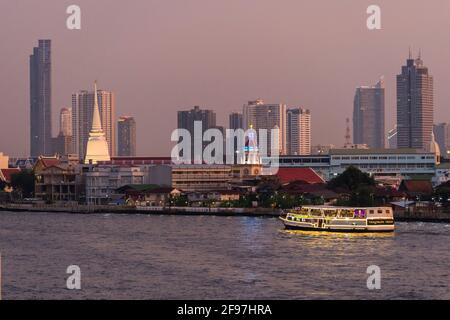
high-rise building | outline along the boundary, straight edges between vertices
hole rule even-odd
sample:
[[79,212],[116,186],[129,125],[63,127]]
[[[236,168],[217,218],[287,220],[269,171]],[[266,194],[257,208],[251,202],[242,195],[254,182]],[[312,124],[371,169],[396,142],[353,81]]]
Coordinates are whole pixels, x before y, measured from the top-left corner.
[[[78,154],[80,159],[84,159],[86,154],[87,143],[92,125],[94,106],[94,92],[83,90],[72,95],[72,124],[73,146],[74,153]],[[98,104],[102,129],[104,133],[108,144],[109,154],[110,156],[114,156],[116,152],[115,111],[115,97],[113,92],[98,89],[97,94]]]
[[65,136],[72,136],[72,110],[73,109],[65,107],[61,109],[60,114],[60,133]]
[[290,155],[311,155],[311,115],[309,110],[301,108],[287,109],[287,131],[286,135],[287,147],[287,153]]
[[353,126],[353,144],[365,144],[372,148],[385,148],[385,91],[383,79],[381,79],[375,86],[362,86],[357,88],[354,97]]
[[[234,129],[232,130],[240,129],[244,129],[243,124],[243,115],[240,113],[236,112],[232,112],[229,116],[229,129]],[[248,129],[247,127],[246,129]]]
[[[255,101],[250,101],[243,106],[243,122],[245,130],[251,127],[258,133],[258,144],[267,146],[267,153],[270,155],[272,147],[271,134],[271,129],[279,129],[278,145],[279,153],[282,154],[286,154],[286,104],[265,104],[263,100],[259,99]],[[267,129],[267,138],[260,135],[259,129]]]
[[420,56],[416,59],[411,59],[411,52],[405,66],[402,66],[401,74],[397,75],[397,125],[398,135],[397,140],[398,148],[413,148],[426,150],[430,144],[433,127],[433,107],[434,103],[433,90],[433,78],[429,73]]
[[436,142],[438,143],[441,154],[441,156],[446,157],[446,158],[450,156],[450,127],[449,123],[441,123],[434,125],[434,134]]
[[[188,130],[191,135],[192,139],[191,144],[191,160],[197,162],[201,163],[203,158],[203,152],[205,148],[210,142],[203,142],[203,135],[206,130],[215,128],[221,130],[216,124],[216,113],[211,110],[203,110],[198,106],[194,106],[194,108],[190,110],[184,111],[178,111],[178,128]],[[202,149],[201,150],[202,154],[197,154],[193,151],[196,143],[195,139],[202,140],[196,142],[202,145]],[[195,122],[201,122],[201,131],[198,136],[195,135],[194,130]]]
[[136,123],[134,118],[129,116],[121,116],[118,120],[118,156],[136,156]]
[[85,164],[93,163],[94,164],[99,162],[97,161],[109,161],[110,159],[109,148],[107,139],[102,127],[101,119],[98,100],[97,89],[97,84],[95,81],[94,98],[94,104],[92,112],[92,116],[91,127],[87,143],[86,152],[84,159]]
[[38,46],[33,48],[33,53],[30,57],[30,155],[34,157],[42,155],[50,155],[52,152],[51,105],[51,40],[38,40]]

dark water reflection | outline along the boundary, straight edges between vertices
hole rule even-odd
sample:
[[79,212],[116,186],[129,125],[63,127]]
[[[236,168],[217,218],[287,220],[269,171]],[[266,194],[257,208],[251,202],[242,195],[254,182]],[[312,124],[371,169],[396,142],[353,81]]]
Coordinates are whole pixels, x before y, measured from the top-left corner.
[[[344,234],[285,231],[277,219],[234,217],[209,217],[125,215],[82,215],[0,212],[0,248],[3,258],[3,299],[167,299],[329,299],[357,298],[362,299],[450,299],[450,225],[427,223],[397,223],[397,231],[393,234]],[[67,265],[80,265],[82,276],[82,290],[74,291],[65,289]],[[379,265],[382,274],[381,290],[368,290],[366,286],[366,268],[370,265]]]

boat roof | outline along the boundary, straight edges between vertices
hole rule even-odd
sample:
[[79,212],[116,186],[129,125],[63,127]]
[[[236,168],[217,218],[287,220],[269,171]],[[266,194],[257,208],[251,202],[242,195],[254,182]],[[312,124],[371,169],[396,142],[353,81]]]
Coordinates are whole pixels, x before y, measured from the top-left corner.
[[317,205],[309,206],[308,205],[304,206],[298,207],[301,208],[322,209],[345,209],[349,210],[360,209],[372,209],[387,208],[391,208],[390,206],[386,206],[370,207],[352,207],[334,206],[321,205]]

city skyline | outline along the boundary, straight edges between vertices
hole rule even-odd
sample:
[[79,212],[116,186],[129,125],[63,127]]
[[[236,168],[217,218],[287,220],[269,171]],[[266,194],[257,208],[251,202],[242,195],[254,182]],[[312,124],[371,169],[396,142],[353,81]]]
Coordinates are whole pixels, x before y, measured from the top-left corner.
[[[131,114],[149,125],[139,126],[137,135],[144,138],[138,141],[139,154],[166,155],[170,153],[170,133],[174,128],[173,116],[180,105],[214,105],[219,125],[226,124],[230,112],[239,110],[243,102],[260,97],[269,102],[282,102],[288,105],[305,105],[314,113],[313,144],[329,144],[342,145],[344,140],[344,118],[351,115],[354,88],[384,74],[386,81],[386,129],[392,128],[395,123],[395,76],[411,45],[415,56],[420,47],[423,55],[435,78],[435,122],[448,122],[450,115],[444,110],[450,97],[444,87],[450,80],[450,66],[445,58],[450,51],[450,46],[441,43],[435,35],[436,29],[446,27],[449,5],[443,2],[427,4],[430,15],[424,15],[419,1],[408,1],[408,8],[411,18],[399,25],[395,21],[407,2],[392,4],[385,1],[379,3],[383,10],[383,29],[378,31],[369,31],[365,26],[365,3],[349,6],[327,3],[330,13],[319,11],[323,4],[308,3],[308,13],[299,5],[289,1],[284,8],[273,12],[269,2],[243,4],[238,2],[209,5],[203,8],[205,12],[195,12],[203,1],[184,5],[188,12],[183,18],[174,13],[179,20],[172,30],[160,18],[149,22],[143,22],[144,15],[151,15],[151,4],[141,3],[124,7],[113,4],[107,5],[113,14],[123,9],[126,22],[135,14],[139,16],[126,27],[114,24],[106,26],[95,23],[93,17],[101,8],[101,2],[94,4],[82,0],[79,4],[83,11],[83,28],[79,31],[68,31],[64,25],[64,6],[43,1],[39,8],[35,3],[19,12],[13,3],[4,4],[11,14],[1,16],[6,23],[20,15],[23,26],[17,36],[21,39],[20,43],[14,41],[9,48],[2,48],[4,57],[3,68],[10,77],[2,79],[1,93],[4,98],[2,111],[15,110],[10,119],[0,120],[0,147],[4,152],[17,156],[26,156],[29,149],[28,129],[26,125],[27,111],[29,105],[26,57],[38,38],[52,38],[53,88],[53,128],[57,128],[57,111],[61,106],[70,105],[70,93],[88,86],[92,79],[99,79],[103,86],[117,93],[118,114]],[[193,26],[193,30],[184,30],[181,23],[190,23],[198,18],[204,22],[217,17],[217,7],[229,11],[233,6],[243,9],[243,13],[230,13],[238,22],[234,25],[222,17],[214,28],[223,44],[211,49],[209,43],[217,44],[216,39],[208,37],[200,26]],[[267,26],[257,32],[241,20],[250,9],[262,14],[271,13],[282,19],[280,24]],[[250,59],[249,52],[263,35],[285,51],[270,49]],[[140,36],[144,28],[155,27],[160,33],[152,32],[148,42],[128,37],[132,26]],[[321,31],[316,30],[320,26],[307,16],[319,12],[323,18]],[[233,34],[244,34],[243,38],[228,38],[225,29],[231,25]],[[162,17],[170,12],[171,4],[160,6]],[[414,16],[423,22],[423,28],[414,29]],[[231,47],[225,60],[218,52]],[[11,144],[7,138],[11,134],[17,137],[17,143]],[[111,29],[102,40],[94,36]],[[164,121],[157,121],[152,113],[163,115]],[[310,26],[315,32],[302,31],[302,26]],[[290,45],[293,38],[305,46]],[[348,21],[337,21],[335,16],[346,17]],[[344,35],[350,30],[354,31],[351,39]],[[333,39],[333,35],[342,38],[339,44]],[[107,43],[113,45],[115,50],[102,45]],[[112,43],[112,39],[123,48],[118,48]],[[167,57],[162,57],[162,52],[170,52]],[[328,53],[317,59],[319,52]],[[86,53],[81,56],[77,53],[79,49]],[[345,65],[346,78],[341,76]],[[1,29],[2,36],[10,31]],[[264,65],[267,60],[272,62],[270,66]],[[210,49],[199,51],[195,47]],[[227,68],[219,67],[223,61]],[[92,37],[85,39],[88,32]]]

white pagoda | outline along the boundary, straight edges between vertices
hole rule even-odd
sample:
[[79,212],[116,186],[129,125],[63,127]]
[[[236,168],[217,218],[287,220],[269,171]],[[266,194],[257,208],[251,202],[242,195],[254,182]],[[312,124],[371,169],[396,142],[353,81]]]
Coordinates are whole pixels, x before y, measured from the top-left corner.
[[97,89],[97,82],[95,82],[94,101],[94,106],[92,123],[92,127],[89,134],[89,138],[87,144],[86,155],[84,161],[86,165],[90,163],[95,164],[99,161],[110,161],[110,157],[109,153],[108,144],[101,124],[100,115],[98,104]]

